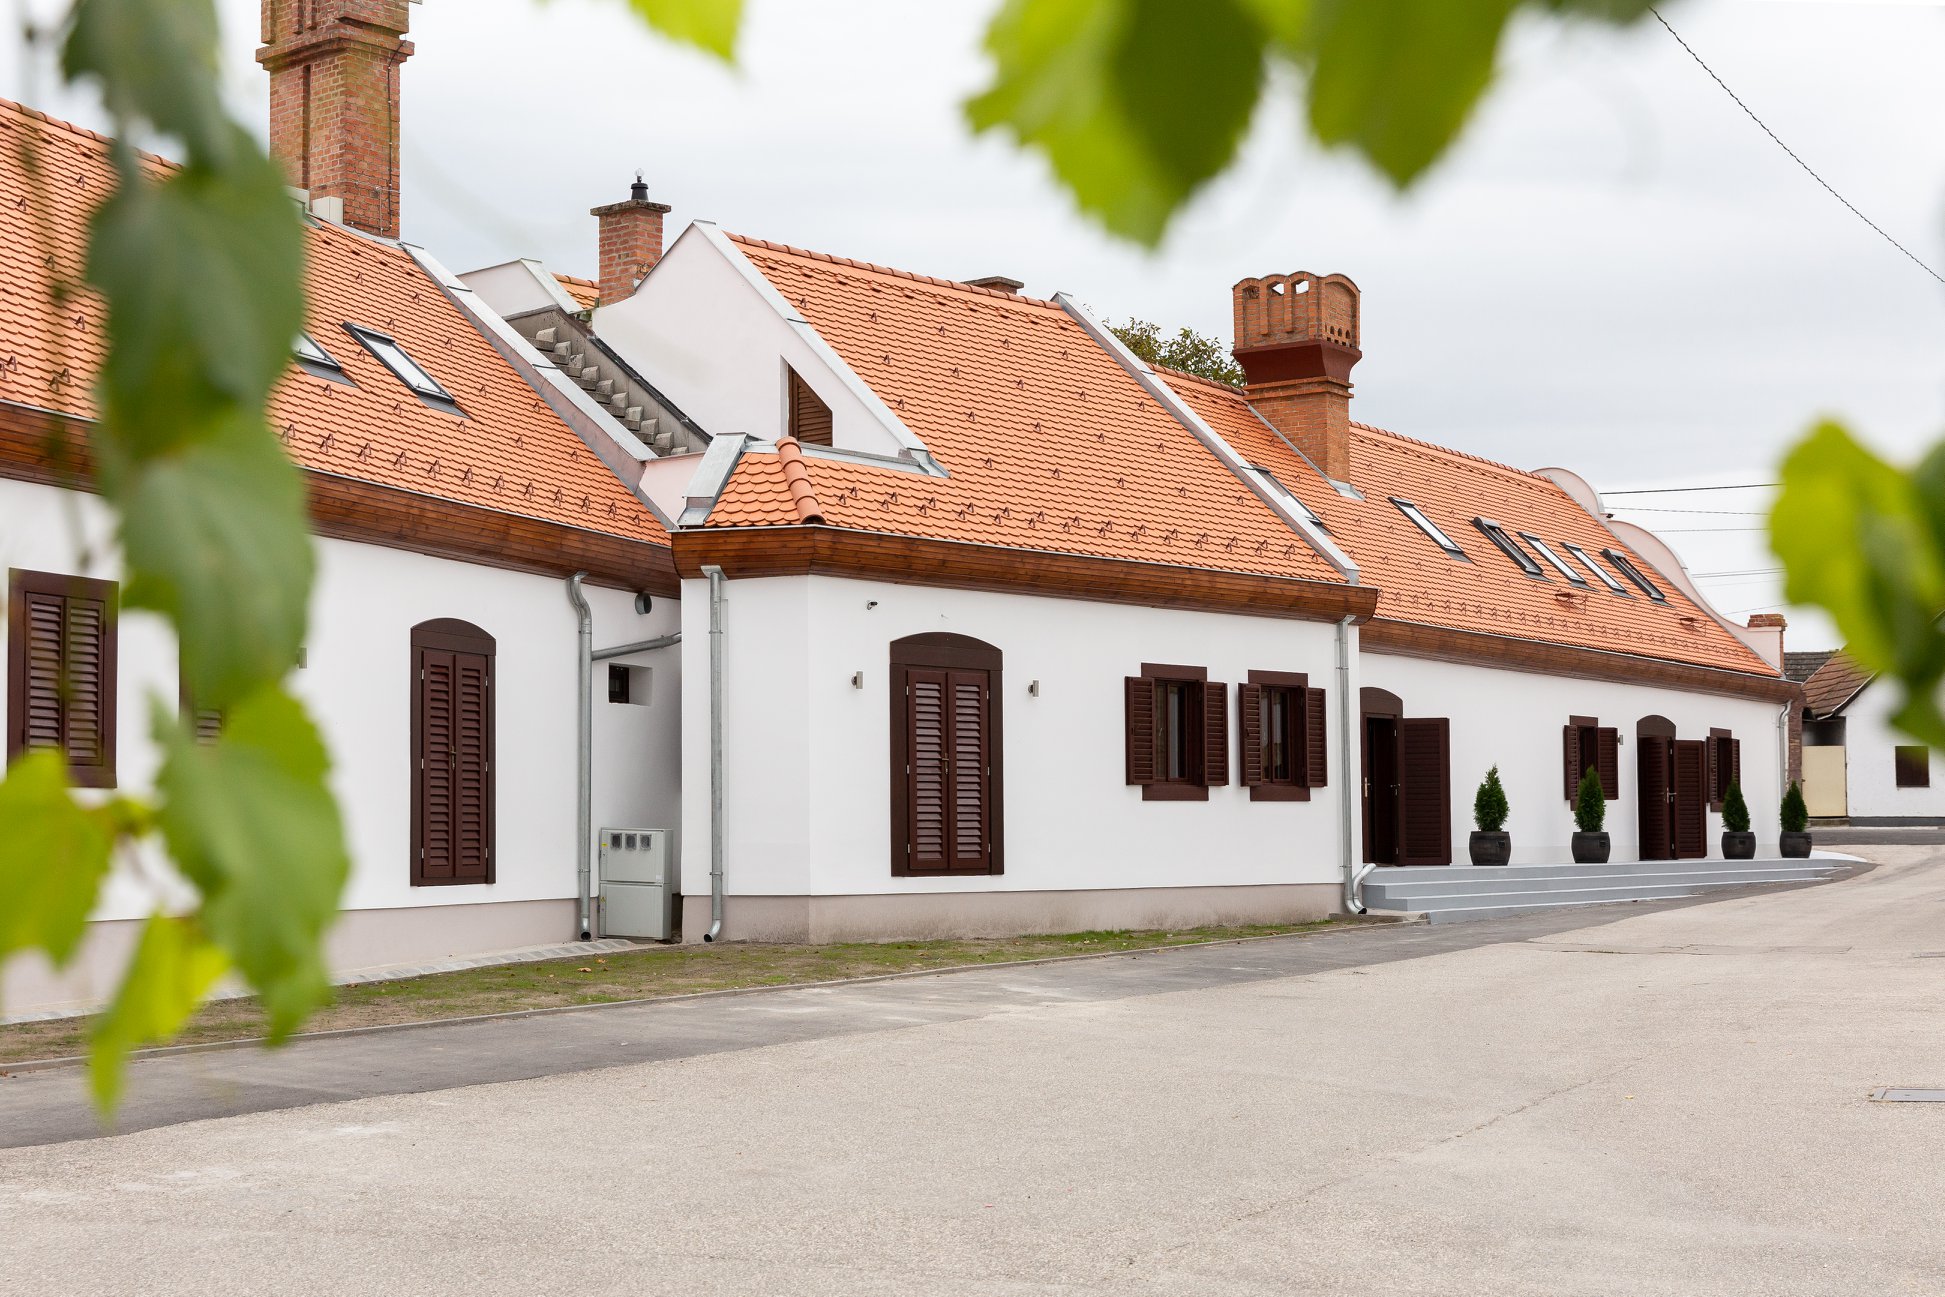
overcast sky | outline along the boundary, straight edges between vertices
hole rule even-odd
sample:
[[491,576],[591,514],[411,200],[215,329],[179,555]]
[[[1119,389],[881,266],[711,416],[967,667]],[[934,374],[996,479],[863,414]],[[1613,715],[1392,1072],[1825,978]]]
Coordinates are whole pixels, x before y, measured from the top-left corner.
[[[997,0],[750,0],[737,70],[654,39],[614,0],[432,0],[412,10],[417,53],[404,69],[404,234],[457,271],[526,254],[568,273],[594,273],[593,205],[622,198],[637,167],[677,222],[705,216],[727,229],[945,277],[1010,274],[1038,296],[1068,290],[1113,320],[1133,315],[1228,337],[1231,283],[1272,271],[1347,272],[1362,287],[1365,358],[1357,369],[1356,418],[1523,466],[1568,465],[1602,488],[1771,482],[1779,455],[1815,414],[1836,411],[1886,451],[1912,455],[1945,429],[1945,291],[1802,174],[1653,21],[1625,31],[1536,25],[1520,30],[1485,109],[1436,172],[1401,199],[1352,162],[1302,143],[1287,85],[1259,113],[1242,167],[1201,196],[1157,253],[1119,245],[1076,214],[1040,162],[997,137],[971,138],[958,107],[986,78],[979,38]],[[1938,5],[1670,0],[1667,16],[1724,80],[1837,189],[1924,260],[1945,269],[1945,13]],[[1629,513],[1662,532],[1701,574],[1718,607],[1741,618],[1780,598],[1757,517],[1747,513]],[[267,89],[255,62],[257,0],[222,0],[230,55],[225,81],[240,112],[261,122]],[[0,93],[101,128],[102,114],[8,44],[0,48]],[[1764,492],[1613,497],[1665,509],[1758,510]],[[1832,631],[1808,611],[1791,610],[1793,647],[1829,647]]]

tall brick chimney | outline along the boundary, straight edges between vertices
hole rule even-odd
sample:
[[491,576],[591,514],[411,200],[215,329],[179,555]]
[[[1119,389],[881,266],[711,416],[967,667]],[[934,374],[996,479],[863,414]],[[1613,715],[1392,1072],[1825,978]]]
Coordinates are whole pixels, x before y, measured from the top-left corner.
[[399,66],[414,50],[403,37],[409,28],[408,0],[261,0],[261,47],[255,56],[270,74],[270,148],[285,165],[293,184],[309,191],[313,199],[341,199],[344,224],[392,239],[399,235]]
[[627,200],[590,209],[599,221],[599,305],[608,306],[632,296],[640,281],[663,255],[664,217],[671,209],[669,205],[651,201],[647,196],[647,187],[638,172]]
[[1233,286],[1234,354],[1246,374],[1245,392],[1253,408],[1334,480],[1347,481],[1350,471],[1349,404],[1352,388],[1349,372],[1360,358],[1359,289],[1343,275],[1319,276],[1298,272],[1243,280]]

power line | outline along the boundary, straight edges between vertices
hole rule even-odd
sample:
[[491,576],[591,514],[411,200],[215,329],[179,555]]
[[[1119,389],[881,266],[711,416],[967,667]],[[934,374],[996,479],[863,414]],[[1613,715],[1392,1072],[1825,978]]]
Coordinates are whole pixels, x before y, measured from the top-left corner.
[[1734,510],[1633,506],[1623,504],[1616,507],[1618,511],[1733,516],[1768,516],[1767,511],[1757,510]]
[[1651,6],[1650,11],[1667,31],[1689,55],[1769,138],[1835,199],[1887,242],[1939,283],[1945,284],[1945,277],[1905,247],[1839,193],[1786,144],[1767,125],[1714,71],[1676,31],[1658,11]]
[[1737,490],[1766,489],[1778,488],[1783,484],[1771,482],[1766,483],[1735,484],[1657,488],[1641,488],[1600,491],[1603,497],[1623,495],[1682,493],[1691,492]]
[[1741,532],[1763,532],[1768,530],[1767,527],[1710,527],[1688,528],[1657,528],[1656,534],[1664,535],[1673,534],[1703,534]]

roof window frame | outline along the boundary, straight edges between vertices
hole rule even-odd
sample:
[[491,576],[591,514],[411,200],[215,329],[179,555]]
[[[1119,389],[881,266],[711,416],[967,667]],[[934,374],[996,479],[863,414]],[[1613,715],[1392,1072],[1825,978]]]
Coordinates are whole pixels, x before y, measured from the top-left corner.
[[1390,496],[1389,500],[1407,520],[1411,522],[1443,552],[1457,561],[1471,562],[1469,555],[1416,504],[1402,497]]
[[[342,327],[395,376],[408,391],[433,408],[452,413],[463,413],[455,397],[389,333],[345,320]],[[423,385],[413,379],[413,373],[423,380]]]
[[1533,579],[1544,581],[1548,580],[1539,562],[1519,546],[1503,525],[1483,516],[1475,516],[1472,524],[1526,576]]
[[1617,597],[1626,598],[1634,597],[1627,589],[1598,563],[1582,546],[1569,542],[1563,542],[1565,548],[1585,567],[1598,578],[1606,589]]
[[1320,516],[1268,468],[1252,463],[1245,463],[1245,468],[1259,475],[1279,498],[1288,502],[1309,524],[1324,534],[1330,534],[1330,529]]
[[1554,568],[1568,584],[1584,588],[1589,584],[1585,576],[1576,570],[1541,538],[1530,532],[1520,531],[1515,534],[1522,540],[1548,564]]
[[299,368],[316,377],[349,385],[355,385],[336,357],[326,349],[307,331],[300,331],[293,345],[293,357]]
[[1667,596],[1627,555],[1611,547],[1603,549],[1603,556],[1625,577],[1639,588],[1643,594],[1653,602],[1664,604],[1668,602]]

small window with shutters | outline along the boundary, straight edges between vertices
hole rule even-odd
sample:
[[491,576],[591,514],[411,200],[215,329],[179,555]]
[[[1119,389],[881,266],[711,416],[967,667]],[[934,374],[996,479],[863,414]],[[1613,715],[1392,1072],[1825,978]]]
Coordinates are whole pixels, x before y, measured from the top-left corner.
[[833,416],[830,408],[795,371],[786,365],[787,385],[788,433],[804,444],[829,447],[833,445]]
[[1895,745],[1894,750],[1894,768],[1895,786],[1901,788],[1928,788],[1931,782],[1929,768],[1929,747],[1922,745]]
[[1208,681],[1206,668],[1143,663],[1140,676],[1125,678],[1126,783],[1142,787],[1144,800],[1207,800],[1209,787],[1228,784],[1228,740],[1227,685]]
[[70,781],[80,787],[113,787],[116,782],[116,627],[118,590],[115,582],[16,569],[8,572],[8,633],[7,761],[33,750],[52,749],[66,753]]
[[468,622],[439,618],[412,628],[412,886],[433,886],[493,883],[496,875],[496,795],[494,666],[497,646],[492,636]]
[[1241,784],[1249,788],[1252,801],[1309,801],[1312,789],[1327,785],[1326,712],[1323,690],[1309,688],[1304,674],[1251,670],[1247,683],[1238,688],[1238,715],[1240,734]]
[[1601,726],[1596,717],[1572,716],[1563,730],[1563,796],[1571,803],[1577,798],[1579,785],[1587,770],[1595,770],[1600,781],[1604,799],[1611,801],[1619,798],[1618,777],[1618,731],[1613,727]]
[[1740,783],[1740,743],[1728,729],[1711,728],[1707,742],[1706,759],[1707,767],[1706,776],[1709,810],[1716,812],[1722,812],[1730,785]]

